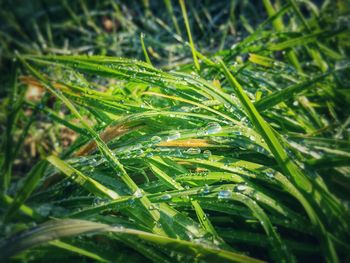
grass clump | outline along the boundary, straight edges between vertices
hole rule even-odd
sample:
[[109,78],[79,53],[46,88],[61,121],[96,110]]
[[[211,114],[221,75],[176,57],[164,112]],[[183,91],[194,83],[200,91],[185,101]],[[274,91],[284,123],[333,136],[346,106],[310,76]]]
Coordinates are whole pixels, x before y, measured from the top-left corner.
[[[42,6],[31,5],[37,12],[30,25],[23,25],[24,10],[2,11],[5,23],[0,32],[3,38],[1,58],[4,84],[1,105],[2,150],[1,155],[1,261],[37,261],[52,260],[119,262],[127,261],[182,262],[267,262],[307,262],[311,261],[345,262],[349,259],[349,151],[349,61],[348,31],[349,7],[346,1],[320,3],[288,1],[274,3],[268,0],[255,5],[248,1],[196,2],[180,0],[138,4],[109,1],[71,3],[59,1]],[[37,24],[43,16],[46,23]]]

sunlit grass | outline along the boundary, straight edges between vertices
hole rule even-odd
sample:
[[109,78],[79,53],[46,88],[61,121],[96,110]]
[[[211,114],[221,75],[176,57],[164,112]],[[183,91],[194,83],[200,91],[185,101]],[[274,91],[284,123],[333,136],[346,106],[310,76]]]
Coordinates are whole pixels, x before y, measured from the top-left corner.
[[[56,52],[50,48],[35,51],[35,40],[20,48],[9,31],[3,30],[7,45],[19,48],[17,53],[5,48],[4,58],[9,57],[13,70],[8,71],[6,98],[1,101],[5,113],[2,118],[1,189],[1,260],[40,261],[55,257],[59,260],[92,260],[104,262],[126,261],[185,262],[271,262],[320,261],[335,262],[348,260],[350,217],[348,208],[350,183],[349,177],[349,95],[348,26],[344,21],[349,11],[345,2],[337,5],[326,1],[323,6],[286,0],[281,7],[267,1],[255,7],[244,3],[239,23],[234,21],[236,4],[231,3],[227,19],[218,19],[226,29],[241,28],[244,38],[231,43],[227,34],[208,33],[208,38],[222,38],[224,49],[216,50],[200,40],[197,31],[205,26],[198,16],[195,2],[161,1],[161,9],[170,14],[166,24],[145,0],[141,6],[148,26],[159,29],[158,35],[169,33],[178,49],[174,60],[168,47],[161,47],[145,33],[137,34],[137,26],[128,16],[121,13],[119,4],[113,3],[114,19],[129,26],[122,29],[124,36],[141,42],[131,51],[122,47],[116,52],[101,47],[101,42],[93,44],[94,54]],[[83,16],[75,14],[77,6],[63,2],[71,17],[62,28],[50,28],[64,32],[73,25],[80,29],[85,22],[91,32],[105,41],[110,37],[104,30],[118,34],[116,22],[101,30],[94,16],[94,8],[104,10],[101,6],[91,6],[81,1]],[[247,7],[266,12],[259,23],[249,21]],[[213,3],[200,9],[209,16],[218,12],[217,5]],[[63,144],[63,131],[69,134],[70,142]],[[85,31],[81,31],[81,46],[85,41]],[[131,54],[146,61],[133,59]],[[31,97],[26,92],[34,88]],[[24,167],[24,173],[15,167]]]

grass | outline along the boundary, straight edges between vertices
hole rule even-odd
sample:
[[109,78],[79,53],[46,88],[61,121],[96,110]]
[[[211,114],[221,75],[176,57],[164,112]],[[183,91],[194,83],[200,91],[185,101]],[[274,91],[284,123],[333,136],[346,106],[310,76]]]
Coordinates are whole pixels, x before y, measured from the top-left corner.
[[[311,262],[345,262],[349,260],[350,143],[349,138],[349,28],[348,23],[350,7],[346,1],[331,2],[263,1],[257,4],[245,1],[165,1],[121,3],[113,1],[35,2],[14,9],[2,8],[1,45],[0,55],[3,86],[1,93],[1,190],[0,261],[19,262],[63,261],[136,262],[148,261],[159,262]],[[30,25],[23,21],[27,10],[34,10]],[[4,2],[2,7],[13,7],[12,2]]]

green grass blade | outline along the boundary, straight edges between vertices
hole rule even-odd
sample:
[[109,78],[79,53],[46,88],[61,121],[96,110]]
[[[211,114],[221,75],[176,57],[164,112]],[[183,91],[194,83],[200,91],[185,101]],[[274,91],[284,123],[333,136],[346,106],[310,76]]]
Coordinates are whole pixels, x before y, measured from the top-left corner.
[[192,38],[192,36],[189,23],[186,9],[185,2],[184,0],[179,0],[180,5],[184,20],[188,36],[191,49],[194,62],[195,68],[198,70],[200,70],[200,65],[198,61],[196,53],[194,44]]
[[243,255],[209,246],[205,246],[199,243],[193,243],[186,241],[166,237],[132,229],[116,226],[111,226],[104,224],[81,220],[65,219],[67,220],[58,220],[50,221],[21,235],[21,236],[16,237],[2,245],[2,251],[6,252],[1,254],[1,259],[6,259],[15,254],[26,249],[46,243],[55,240],[59,238],[70,237],[83,234],[93,233],[110,232],[121,236],[134,236],[146,241],[159,245],[175,249],[179,251],[193,256],[197,255],[200,259],[207,260],[211,260],[215,259],[220,260],[224,260],[230,262],[236,262],[257,263],[262,261]]
[[90,192],[98,196],[107,197],[113,199],[118,199],[119,195],[114,191],[110,189],[109,189],[98,182],[80,172],[69,165],[57,157],[53,155],[52,155],[48,157],[47,158],[48,163],[49,162],[62,172],[63,174],[69,178],[70,178],[79,185],[85,188]]
[[47,166],[47,163],[44,159],[43,161],[39,161],[30,171],[26,177],[22,187],[17,193],[14,199],[5,216],[5,221],[8,221],[17,211],[23,204],[24,202],[30,195],[37,185],[41,177],[42,177]]
[[314,84],[322,80],[331,74],[332,73],[326,73],[313,78],[313,79],[307,81],[302,83],[295,84],[281,90],[268,95],[260,100],[254,103],[254,105],[259,111],[263,111],[272,107],[284,101],[289,98],[290,98],[297,93],[307,90],[313,87],[313,83]]
[[[221,68],[232,86],[235,90],[237,96],[241,102],[252,122],[260,132],[277,161],[283,172],[303,191],[310,194],[312,190],[312,186],[309,180],[303,175],[299,169],[287,155],[280,142],[271,128],[261,116],[246,94],[241,86],[229,71],[224,63],[220,61]],[[323,225],[311,205],[303,197],[302,203],[312,223],[313,224],[318,226],[321,234],[320,238],[322,239],[323,244],[327,258],[334,262],[338,261],[333,244],[325,230]]]
[[149,57],[144,41],[145,35],[142,33],[141,32],[140,38],[141,44],[144,54],[145,58],[147,63],[152,66],[152,63]]
[[71,252],[76,253],[80,255],[88,257],[99,262],[110,262],[107,258],[103,258],[103,257],[95,253],[91,252],[87,250],[74,245],[63,242],[59,240],[52,240],[54,241],[50,241],[49,244],[54,246]]

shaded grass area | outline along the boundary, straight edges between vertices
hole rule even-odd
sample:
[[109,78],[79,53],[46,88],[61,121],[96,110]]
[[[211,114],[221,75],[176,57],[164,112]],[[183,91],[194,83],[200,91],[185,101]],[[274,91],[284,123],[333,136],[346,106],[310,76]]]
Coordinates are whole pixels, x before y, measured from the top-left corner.
[[52,260],[119,262],[127,261],[182,262],[264,262],[308,262],[313,261],[344,262],[349,260],[349,166],[350,162],[349,145],[349,4],[345,1],[331,2],[263,1],[146,1],[76,1],[72,3],[65,1],[21,3],[5,1],[1,13],[1,77],[4,84],[1,93],[1,252],[1,260],[22,262]]

